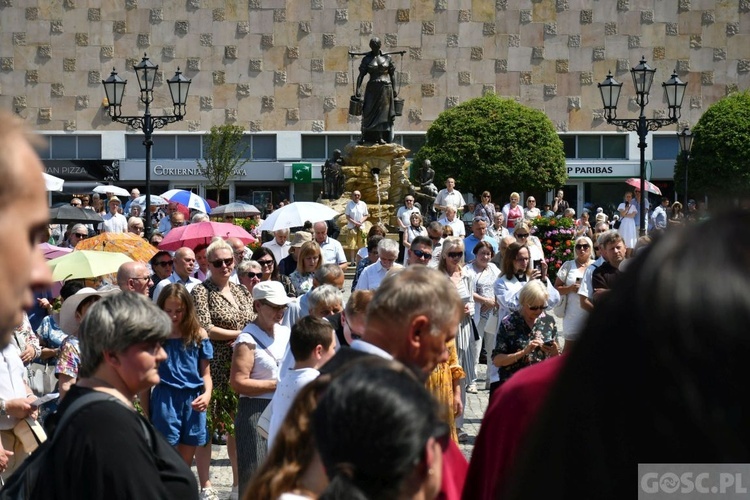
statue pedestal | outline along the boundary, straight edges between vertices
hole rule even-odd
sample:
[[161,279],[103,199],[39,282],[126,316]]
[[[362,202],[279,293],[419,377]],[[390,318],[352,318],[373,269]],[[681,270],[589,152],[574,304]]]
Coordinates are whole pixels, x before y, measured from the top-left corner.
[[[351,193],[358,189],[361,193],[363,202],[367,203],[370,216],[367,223],[375,224],[379,222],[397,228],[396,211],[403,203],[404,198],[409,192],[411,186],[408,173],[409,162],[405,159],[410,150],[400,145],[392,143],[386,144],[361,145],[351,141],[343,150],[344,164],[342,168],[345,180],[344,192],[338,200],[331,200],[327,202],[332,208],[343,214],[347,203],[351,200]],[[342,214],[336,221],[340,228],[346,228],[346,217]],[[370,224],[365,223],[366,231],[370,229]],[[372,170],[377,169],[377,180]]]

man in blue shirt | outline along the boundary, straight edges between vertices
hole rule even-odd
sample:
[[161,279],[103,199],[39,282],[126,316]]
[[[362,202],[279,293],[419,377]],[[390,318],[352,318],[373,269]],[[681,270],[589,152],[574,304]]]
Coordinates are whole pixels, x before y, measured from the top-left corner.
[[482,216],[476,216],[472,222],[472,234],[468,236],[464,239],[465,253],[465,261],[468,263],[474,260],[475,256],[473,252],[474,247],[481,241],[486,241],[491,244],[495,253],[498,251],[498,242],[493,238],[487,235],[487,230],[488,222],[486,218]]

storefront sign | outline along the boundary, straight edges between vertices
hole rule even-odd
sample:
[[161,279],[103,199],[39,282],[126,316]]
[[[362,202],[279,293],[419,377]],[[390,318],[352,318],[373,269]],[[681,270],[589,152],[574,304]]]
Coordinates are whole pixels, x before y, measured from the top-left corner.
[[117,160],[43,160],[46,173],[70,181],[118,181],[118,177]]
[[[171,160],[151,160],[151,174],[153,179],[184,182],[185,181],[206,181],[206,177],[202,175],[202,170],[195,161]],[[280,162],[249,162],[241,167],[236,168],[233,174],[230,178],[230,182],[239,181],[284,181],[284,164]],[[120,179],[124,181],[145,181],[145,160],[128,160],[120,162]]]
[[567,173],[569,178],[610,177],[625,178],[638,176],[640,168],[638,162],[627,162],[611,163],[599,162],[567,162]]

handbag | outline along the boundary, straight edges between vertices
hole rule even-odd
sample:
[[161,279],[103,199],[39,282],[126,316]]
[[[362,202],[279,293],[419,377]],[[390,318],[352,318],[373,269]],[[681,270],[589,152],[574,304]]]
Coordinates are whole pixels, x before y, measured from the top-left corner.
[[[568,294],[561,294],[561,299],[559,303],[553,309],[554,315],[560,318],[564,317],[566,310],[568,298]],[[571,265],[569,263],[575,261],[566,261],[563,265],[560,270],[561,272],[565,267],[566,275],[570,273],[570,269]],[[558,273],[559,276],[559,270]]]
[[499,320],[498,311],[494,310],[490,315],[487,320],[485,324],[484,329],[485,333],[490,333],[494,334],[498,331]]
[[39,397],[54,391],[57,381],[55,374],[55,365],[53,364],[48,365],[43,363],[31,363],[28,368],[28,379],[29,386],[35,395]]
[[272,414],[272,408],[273,404],[269,403],[261,414],[258,421],[256,428],[259,435],[265,439],[269,439],[268,438],[270,427],[270,421]]
[[30,454],[38,448],[40,444],[46,441],[47,437],[45,432],[41,425],[35,420],[30,417],[23,418],[13,427],[13,433],[20,442],[25,453]]
[[623,218],[621,218],[614,222],[613,227],[615,229],[619,229],[621,225],[622,219]]

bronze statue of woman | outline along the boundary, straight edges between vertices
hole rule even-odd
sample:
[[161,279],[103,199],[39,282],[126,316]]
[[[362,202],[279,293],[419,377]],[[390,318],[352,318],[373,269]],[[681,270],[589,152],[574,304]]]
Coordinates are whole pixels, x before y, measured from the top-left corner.
[[360,144],[367,142],[383,144],[392,142],[393,126],[396,114],[394,100],[397,94],[394,88],[394,82],[395,66],[390,56],[381,51],[381,42],[379,38],[375,37],[370,40],[369,45],[372,51],[365,53],[359,68],[359,75],[357,79],[355,95],[358,99],[362,97],[361,88],[365,75],[369,75],[369,79],[365,89],[362,116],[362,137]]

